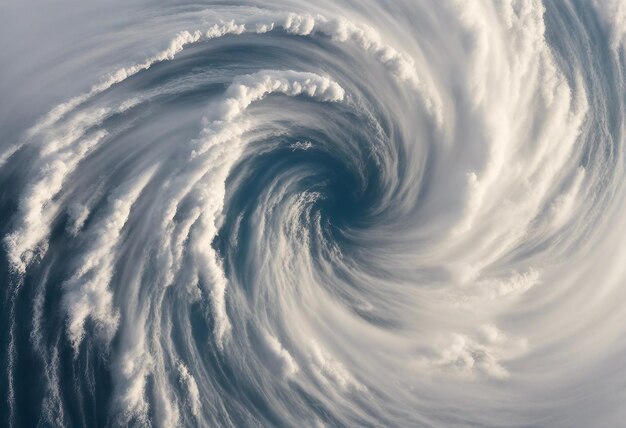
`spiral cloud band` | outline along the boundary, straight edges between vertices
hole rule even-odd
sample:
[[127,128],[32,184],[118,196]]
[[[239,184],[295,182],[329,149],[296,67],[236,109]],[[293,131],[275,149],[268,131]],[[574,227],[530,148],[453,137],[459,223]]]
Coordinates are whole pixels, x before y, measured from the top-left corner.
[[619,427],[626,421],[626,178],[626,2],[622,0],[318,0],[253,0],[186,3],[8,0],[0,16],[0,186],[2,314],[2,370],[0,417],[9,426],[117,426]]

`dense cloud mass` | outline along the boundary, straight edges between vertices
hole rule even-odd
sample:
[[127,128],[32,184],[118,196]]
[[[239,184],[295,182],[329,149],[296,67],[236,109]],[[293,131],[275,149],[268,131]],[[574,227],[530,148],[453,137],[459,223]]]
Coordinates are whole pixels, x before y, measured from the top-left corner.
[[2,283],[0,417],[8,426],[444,427],[618,427],[626,420],[626,187],[624,146],[626,131],[626,2],[622,0],[255,0],[158,3],[9,0],[0,7],[0,273]]

